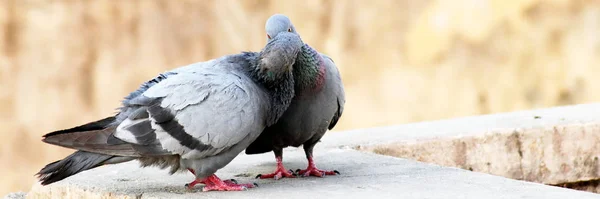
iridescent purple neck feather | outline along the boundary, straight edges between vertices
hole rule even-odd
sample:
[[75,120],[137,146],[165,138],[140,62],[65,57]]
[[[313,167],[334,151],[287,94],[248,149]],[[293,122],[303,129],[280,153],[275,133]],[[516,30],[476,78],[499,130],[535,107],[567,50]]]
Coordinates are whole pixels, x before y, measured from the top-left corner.
[[323,88],[326,72],[325,61],[321,55],[315,50],[307,44],[304,44],[301,51],[298,55],[296,62],[293,66],[295,85],[296,95],[311,94],[319,91]]

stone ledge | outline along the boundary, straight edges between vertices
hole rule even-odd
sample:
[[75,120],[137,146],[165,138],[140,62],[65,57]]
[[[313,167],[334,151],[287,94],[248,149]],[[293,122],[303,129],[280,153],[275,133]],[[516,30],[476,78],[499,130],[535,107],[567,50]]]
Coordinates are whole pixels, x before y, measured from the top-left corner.
[[[223,192],[191,193],[184,190],[183,185],[192,180],[192,176],[186,173],[169,176],[166,171],[153,168],[138,169],[136,162],[106,166],[80,174],[46,187],[36,184],[28,194],[28,198],[176,198],[202,197],[215,198],[224,197],[247,198],[293,198],[322,197],[344,198],[348,197],[419,198],[600,198],[597,194],[505,178],[497,176],[455,168],[445,167],[399,158],[371,153],[375,152],[399,156],[393,153],[383,153],[382,149],[396,150],[405,156],[409,152],[422,160],[445,160],[452,166],[471,165],[472,170],[487,169],[525,176],[523,168],[516,168],[512,162],[524,167],[523,157],[531,156],[554,149],[547,146],[528,152],[522,147],[550,141],[530,142],[525,141],[525,136],[545,135],[547,129],[558,129],[563,133],[578,132],[588,137],[599,134],[595,124],[600,124],[600,104],[583,105],[473,117],[379,128],[329,133],[316,148],[316,165],[323,169],[338,169],[343,175],[318,178],[283,179],[278,181],[252,179],[259,173],[271,172],[274,167],[273,155],[269,153],[251,156],[242,154],[229,165],[217,173],[221,178],[235,178],[241,182],[258,182],[261,187],[243,192]],[[292,148],[284,150],[284,164],[289,169],[304,168],[306,163],[302,150]],[[568,138],[571,148],[596,149],[587,145],[573,145],[579,138]],[[538,156],[544,161],[552,160],[555,156]],[[598,143],[595,139],[584,143]],[[560,159],[555,162],[567,161],[571,159]],[[495,162],[505,162],[505,167]],[[554,176],[546,179],[560,179]],[[486,162],[494,162],[488,166]],[[591,164],[599,165],[597,161]],[[455,145],[446,143],[460,143]]]
[[[455,167],[502,176],[510,178],[555,185],[568,184],[575,182],[594,181],[600,179],[600,126],[600,104],[585,104],[547,109],[498,114],[441,121],[390,127],[382,132],[402,132],[402,135],[413,137],[397,138],[378,131],[370,134],[387,140],[353,145],[356,149],[370,151],[380,154],[411,159],[446,166]],[[331,139],[338,141],[345,139],[357,139],[357,133],[354,137],[346,136]],[[589,187],[584,190],[595,191],[596,187]]]
[[[382,198],[533,198],[599,198],[596,194],[520,181],[459,169],[443,167],[414,161],[345,149],[332,149],[325,151],[321,151],[316,159],[318,166],[324,169],[339,169],[343,175],[321,178],[308,178],[273,180],[257,180],[253,178],[256,174],[271,171],[274,165],[271,153],[253,156],[242,155],[217,174],[222,178],[235,178],[241,182],[260,182],[260,187],[243,192],[185,192],[183,185],[194,178],[190,175],[185,173],[168,176],[165,171],[152,168],[137,169],[137,163],[106,166],[74,176],[64,181],[45,187],[35,185],[29,193],[27,198],[100,198],[182,198],[197,197],[218,198],[222,197],[237,198],[345,198],[377,197]],[[286,150],[285,161],[288,168],[301,168],[305,166],[304,154],[299,150]]]
[[368,147],[362,147],[361,150],[367,150],[380,154],[406,158],[447,166],[456,167],[473,171],[483,172],[515,179],[550,184],[559,184],[600,179],[598,155],[600,148],[600,124],[589,123],[587,124],[577,124],[521,130],[508,129],[503,131],[499,130],[476,136],[472,136],[453,139],[443,139],[424,141],[413,143],[399,143],[380,145]]

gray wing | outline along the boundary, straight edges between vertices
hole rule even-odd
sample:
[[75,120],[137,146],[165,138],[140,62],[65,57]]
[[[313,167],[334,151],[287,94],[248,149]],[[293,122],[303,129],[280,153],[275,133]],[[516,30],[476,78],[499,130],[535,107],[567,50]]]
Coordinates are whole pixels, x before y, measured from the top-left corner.
[[327,75],[327,81],[332,81],[334,85],[336,85],[334,91],[337,97],[337,110],[334,115],[328,127],[329,130],[333,129],[339,120],[342,115],[344,109],[345,101],[345,95],[344,88],[339,71],[334,62],[330,57],[326,55],[321,53],[321,55],[324,59],[326,63],[325,64],[325,65],[330,73],[328,73],[333,75]]
[[184,158],[199,158],[214,155],[238,143],[253,133],[260,133],[265,126],[264,111],[268,102],[263,92],[246,76],[234,68],[234,63],[222,62],[218,60],[212,60],[201,64],[188,66],[172,71],[176,73],[150,87],[135,98],[130,100],[132,105],[141,105],[135,110],[130,112],[130,116],[119,124],[114,135],[117,139],[136,144],[145,144],[158,143],[164,150],[180,155]]

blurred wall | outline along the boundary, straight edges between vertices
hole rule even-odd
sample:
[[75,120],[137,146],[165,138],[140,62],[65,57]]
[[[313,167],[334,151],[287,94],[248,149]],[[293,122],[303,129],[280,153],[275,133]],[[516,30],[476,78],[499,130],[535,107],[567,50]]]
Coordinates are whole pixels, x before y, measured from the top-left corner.
[[180,66],[246,50],[259,50],[265,43],[264,22],[273,13],[284,13],[290,17],[306,42],[334,59],[341,71],[346,89],[347,101],[344,115],[335,130],[340,130],[517,110],[600,101],[600,52],[600,0],[565,1],[561,0],[455,0],[451,1],[433,0],[312,0],[282,1],[268,0],[236,1],[230,0],[214,1],[192,0],[186,1],[134,0],[120,1],[98,0],[46,0],[0,0],[0,137],[3,141],[0,145],[0,196],[10,191],[27,190],[34,180],[33,176],[42,166],[72,151],[40,143],[40,136],[53,130],[70,127],[113,114],[123,96],[160,72]]

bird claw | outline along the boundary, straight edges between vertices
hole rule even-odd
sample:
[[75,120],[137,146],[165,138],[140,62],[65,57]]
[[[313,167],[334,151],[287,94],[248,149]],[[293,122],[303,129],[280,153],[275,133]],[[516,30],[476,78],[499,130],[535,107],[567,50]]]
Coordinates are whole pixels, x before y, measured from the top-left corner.
[[330,171],[326,171],[318,169],[317,168],[313,166],[309,166],[306,170],[297,169],[296,172],[298,176],[308,177],[310,176],[323,177],[327,175],[340,175],[340,172],[336,170]]
[[237,184],[237,180],[226,180],[221,183],[209,184],[207,184],[202,190],[203,192],[210,191],[245,191],[249,189],[249,188],[253,188],[258,187],[258,183],[246,184]]
[[203,183],[205,185],[202,189],[202,191],[242,191],[246,190],[250,188],[258,187],[258,183],[246,184],[238,184],[238,181],[234,179],[225,180],[223,181],[217,177],[214,174],[202,180],[195,180],[190,183],[186,184],[185,185],[188,190],[192,190],[193,186],[199,183]]
[[249,188],[251,188],[258,187],[258,184],[256,183],[249,184],[251,183],[245,184],[238,184],[238,181],[234,179],[231,179],[223,181],[226,185],[231,186],[243,186]]
[[296,172],[295,172],[291,169],[290,169],[287,171],[293,175],[293,176],[297,176]]
[[225,183],[229,182],[234,184],[238,184],[237,180],[233,179],[229,179],[229,180],[224,181]]
[[291,169],[286,171],[283,167],[277,167],[277,168],[273,173],[267,174],[259,174],[255,177],[258,179],[258,178],[262,179],[273,178],[274,180],[278,180],[285,177],[286,178],[293,178],[297,176],[295,174]]
[[203,192],[214,191],[246,191],[249,189],[245,186],[231,186],[227,185],[223,186],[218,186],[213,185],[209,186],[205,186],[202,190]]
[[190,190],[192,190],[196,184],[200,183],[204,183],[205,182],[201,182],[199,181],[195,180],[189,183],[187,183],[183,186],[187,189]]

